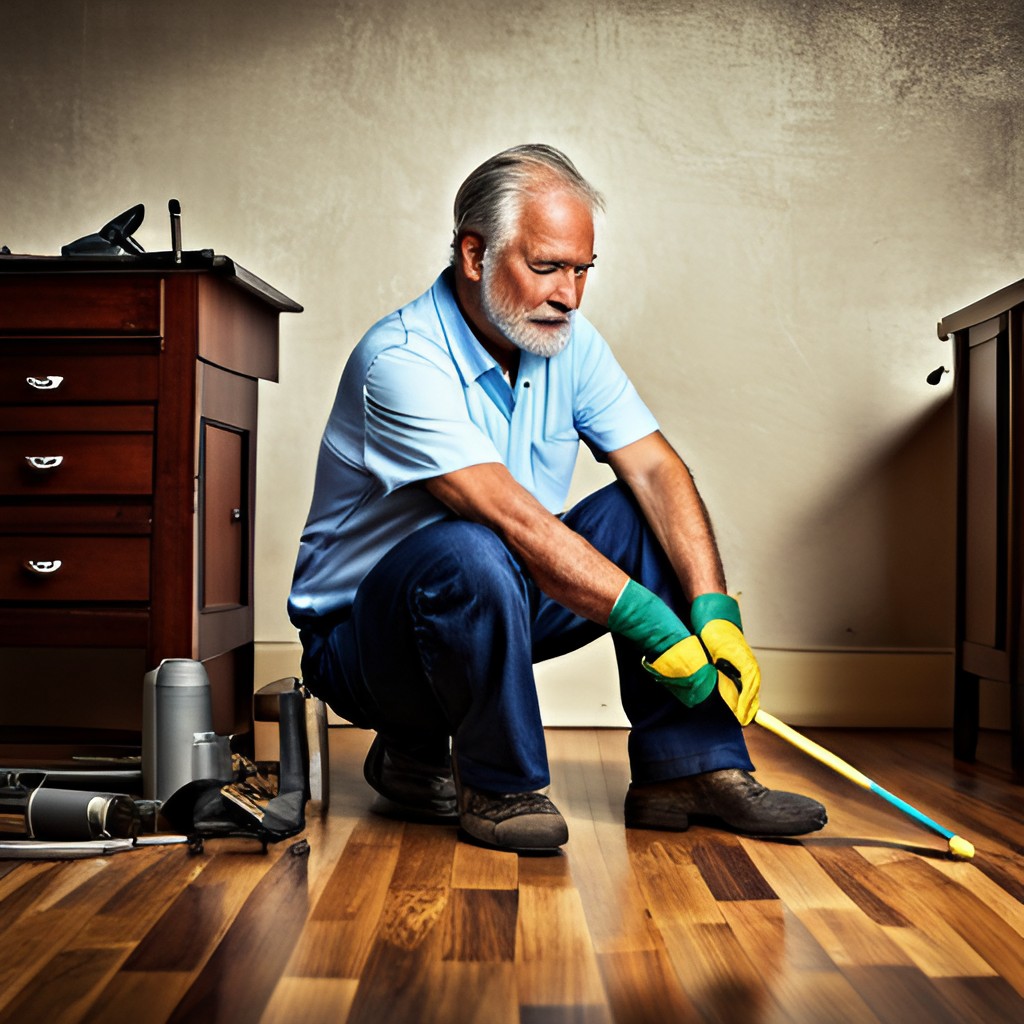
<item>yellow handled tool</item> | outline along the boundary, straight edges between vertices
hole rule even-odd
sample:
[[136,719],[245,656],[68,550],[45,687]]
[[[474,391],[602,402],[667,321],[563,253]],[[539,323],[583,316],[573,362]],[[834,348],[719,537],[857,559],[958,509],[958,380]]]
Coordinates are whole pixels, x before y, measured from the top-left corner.
[[912,806],[886,790],[845,761],[763,710],[758,710],[754,720],[763,727],[832,769],[857,785],[878,795],[906,814],[947,840],[950,854],[957,859],[968,860],[974,857],[974,845],[935,822]]

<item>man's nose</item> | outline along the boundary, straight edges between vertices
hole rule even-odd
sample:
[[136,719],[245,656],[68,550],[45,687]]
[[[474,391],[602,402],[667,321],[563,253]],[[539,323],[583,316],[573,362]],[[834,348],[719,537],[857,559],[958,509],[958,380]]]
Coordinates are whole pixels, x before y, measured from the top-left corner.
[[557,285],[549,297],[548,301],[557,308],[567,311],[576,309],[579,304],[580,296],[579,282],[572,268],[565,268],[564,270],[557,272]]

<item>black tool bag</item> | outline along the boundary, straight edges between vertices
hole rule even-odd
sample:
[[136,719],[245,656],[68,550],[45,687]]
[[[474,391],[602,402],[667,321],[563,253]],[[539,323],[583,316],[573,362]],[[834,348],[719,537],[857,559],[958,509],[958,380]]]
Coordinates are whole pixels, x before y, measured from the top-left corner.
[[171,828],[188,836],[193,850],[201,850],[206,838],[253,838],[266,845],[294,836],[305,828],[305,807],[310,794],[308,770],[309,758],[306,731],[304,694],[297,689],[279,694],[280,761],[275,784],[271,765],[258,764],[239,754],[232,754],[232,779],[226,782],[222,779],[195,780],[178,789],[162,805],[161,814]]

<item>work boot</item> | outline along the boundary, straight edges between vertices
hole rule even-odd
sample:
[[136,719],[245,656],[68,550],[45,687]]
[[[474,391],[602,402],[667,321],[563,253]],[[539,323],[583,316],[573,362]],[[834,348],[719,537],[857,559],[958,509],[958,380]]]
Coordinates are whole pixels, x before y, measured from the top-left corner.
[[414,821],[437,822],[455,821],[457,814],[455,787],[452,775],[450,760],[442,764],[427,764],[386,745],[384,738],[377,734],[371,745],[364,763],[363,773],[367,783],[384,799],[372,809],[386,815]]
[[826,824],[827,816],[824,806],[810,798],[787,792],[770,790],[760,784],[746,770],[726,769],[655,783],[630,785],[625,801],[625,822],[627,827],[684,832],[692,822],[714,825],[752,836],[782,836],[799,835],[819,830]]
[[499,849],[533,851],[558,849],[569,839],[566,821],[548,797],[540,792],[529,792],[514,794],[490,794],[459,785],[459,824],[467,834],[482,843]]

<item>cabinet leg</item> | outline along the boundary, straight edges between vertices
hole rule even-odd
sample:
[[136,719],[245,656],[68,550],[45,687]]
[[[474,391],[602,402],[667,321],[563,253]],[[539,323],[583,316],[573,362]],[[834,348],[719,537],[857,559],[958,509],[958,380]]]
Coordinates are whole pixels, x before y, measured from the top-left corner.
[[954,757],[959,760],[973,762],[976,756],[979,726],[979,678],[958,668],[955,678],[954,699],[954,733],[953,737]]
[[1015,782],[1024,783],[1024,686],[1021,679],[1011,679],[1010,708],[1011,764]]

